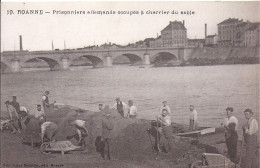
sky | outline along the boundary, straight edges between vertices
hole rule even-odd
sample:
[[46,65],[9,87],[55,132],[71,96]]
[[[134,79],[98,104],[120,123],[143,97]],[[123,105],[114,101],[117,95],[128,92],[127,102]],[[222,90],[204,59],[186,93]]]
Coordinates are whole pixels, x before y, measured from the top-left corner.
[[[223,2],[219,1],[211,2],[182,2],[178,1],[172,2],[138,2],[135,1],[131,2],[24,2],[1,2],[1,51],[14,50],[19,50],[19,35],[22,35],[23,41],[23,49],[31,51],[48,50],[52,50],[52,40],[55,48],[66,49],[80,48],[91,45],[100,45],[109,42],[124,45],[148,38],[152,37],[154,38],[160,35],[162,29],[166,27],[170,21],[185,21],[185,26],[187,29],[187,35],[189,39],[200,38],[204,38],[204,26],[207,22],[207,34],[209,35],[217,33],[217,24],[228,18],[237,18],[245,21],[260,22],[260,4],[258,1],[246,2]],[[75,15],[53,14],[54,9],[56,11],[111,11],[115,11],[116,14],[99,15],[97,14],[77,14]],[[22,15],[17,13],[17,10],[43,10],[44,14],[40,15],[26,14]],[[170,11],[169,14],[147,14],[146,11],[161,11],[165,12]],[[139,14],[118,14],[118,11],[138,11]],[[196,12],[192,15],[181,14],[181,11],[189,11]],[[15,13],[12,15],[7,14],[11,9]],[[173,10],[179,14],[171,14]],[[145,14],[141,14],[142,10]]]

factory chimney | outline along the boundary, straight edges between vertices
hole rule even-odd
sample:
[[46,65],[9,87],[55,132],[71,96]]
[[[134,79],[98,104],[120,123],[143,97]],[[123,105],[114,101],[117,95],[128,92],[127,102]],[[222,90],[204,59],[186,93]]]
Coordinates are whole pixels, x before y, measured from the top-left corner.
[[205,40],[207,36],[207,24],[205,24]]
[[22,42],[22,36],[21,35],[19,36],[20,40],[20,51],[23,51]]
[[183,26],[185,26],[185,21],[183,19]]

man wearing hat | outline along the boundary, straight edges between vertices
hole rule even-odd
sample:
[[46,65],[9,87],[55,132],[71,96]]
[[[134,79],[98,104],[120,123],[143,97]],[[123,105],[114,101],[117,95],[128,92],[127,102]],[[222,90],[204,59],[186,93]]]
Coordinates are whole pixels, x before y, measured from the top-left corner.
[[255,165],[256,167],[255,162],[257,157],[256,154],[258,149],[257,148],[258,144],[257,137],[258,128],[258,124],[257,120],[253,117],[253,113],[251,109],[247,109],[244,111],[245,117],[247,120],[247,124],[242,127],[243,128],[243,132],[245,143],[246,149],[245,168],[253,168]]
[[172,144],[172,131],[171,122],[171,118],[167,110],[168,109],[163,109],[161,114],[157,116],[157,120],[159,124],[160,126],[161,124],[161,133],[159,129],[159,131],[162,135],[160,141],[163,145],[164,149],[166,153],[171,152],[172,148],[171,146]]
[[17,113],[19,117],[18,118],[18,124],[20,131],[22,129],[21,122],[20,108],[20,104],[16,101],[16,96],[13,96],[13,100],[10,104],[15,108],[16,112]]
[[233,112],[233,108],[231,107],[227,107],[226,110],[227,118],[226,118],[224,123],[225,133],[225,138],[227,149],[227,154],[229,158],[232,162],[236,162],[237,150],[237,148],[238,134],[237,135],[238,122],[237,118],[232,114]]
[[6,101],[5,103],[7,108],[7,112],[8,111],[11,122],[10,125],[13,131],[11,132],[13,133],[17,133],[17,130],[19,133],[20,129],[18,127],[17,129],[15,122],[16,124],[16,120],[18,124],[18,122],[19,116],[16,110],[11,103],[12,102]]
[[164,108],[165,109],[166,109],[170,115],[171,111],[169,105],[167,105],[167,101],[163,101],[162,104],[163,104],[161,108],[160,109],[161,114]]
[[116,103],[114,104],[114,108],[117,109],[118,113],[121,114],[122,118],[123,117],[125,116],[124,111],[125,108],[126,110],[127,106],[124,102],[121,101],[119,97],[116,98]]
[[110,110],[108,105],[106,105],[103,111],[102,124],[102,132],[101,141],[103,141],[105,145],[101,152],[101,156],[102,156],[104,160],[107,153],[107,157],[110,161],[111,160],[110,153],[111,137],[112,139],[111,132],[113,130],[114,126],[111,116],[111,110]]

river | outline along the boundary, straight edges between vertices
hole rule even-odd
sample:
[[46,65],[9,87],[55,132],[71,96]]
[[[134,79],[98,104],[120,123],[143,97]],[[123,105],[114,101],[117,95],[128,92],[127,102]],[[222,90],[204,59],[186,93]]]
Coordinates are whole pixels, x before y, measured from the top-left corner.
[[243,111],[247,108],[251,108],[255,112],[255,116],[259,114],[259,71],[260,65],[230,65],[208,66],[172,67],[150,68],[140,68],[137,66],[125,66],[120,65],[109,68],[75,68],[68,71],[29,71],[13,74],[1,74],[1,108],[2,116],[7,114],[4,102],[7,100],[11,100],[13,95],[17,95],[17,100],[21,105],[27,107],[31,113],[36,110],[36,105],[41,103],[41,98],[45,90],[50,90],[50,95],[49,97],[51,102],[55,100],[59,103],[73,106],[85,109],[97,111],[99,103],[113,105],[116,97],[120,97],[126,104],[130,98],[138,108],[138,118],[153,119],[159,114],[159,108],[165,99],[173,112],[172,119],[175,122],[188,124],[190,111],[189,110],[189,105],[193,104],[198,112],[198,123],[202,126],[219,126],[225,116],[225,109],[229,106],[234,107],[234,114],[238,117],[240,121],[244,121],[244,115]]

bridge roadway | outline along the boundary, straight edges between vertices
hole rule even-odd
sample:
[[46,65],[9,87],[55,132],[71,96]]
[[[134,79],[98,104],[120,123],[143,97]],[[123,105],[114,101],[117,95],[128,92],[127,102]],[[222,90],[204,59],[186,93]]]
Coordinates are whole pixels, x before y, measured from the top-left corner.
[[75,50],[41,51],[5,51],[1,53],[1,72],[7,71],[13,72],[17,72],[21,71],[21,67],[28,61],[37,58],[43,60],[49,64],[50,70],[57,70],[68,69],[72,65],[73,61],[82,57],[88,58],[92,63],[93,67],[109,67],[113,65],[113,61],[119,56],[126,56],[130,60],[131,64],[139,64],[148,65],[153,62],[160,57],[167,57],[179,64],[188,59],[192,52],[193,48],[188,47],[184,47],[180,48],[177,47],[173,48],[136,48],[122,49],[86,50]]

